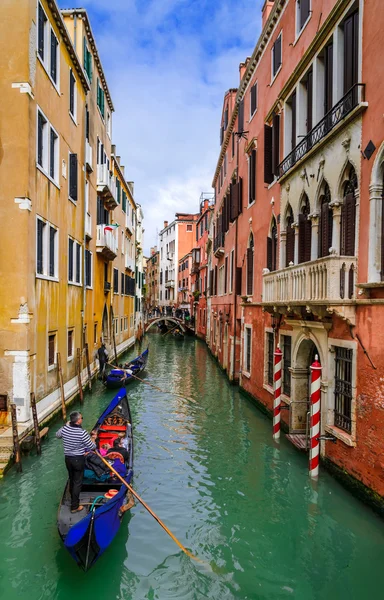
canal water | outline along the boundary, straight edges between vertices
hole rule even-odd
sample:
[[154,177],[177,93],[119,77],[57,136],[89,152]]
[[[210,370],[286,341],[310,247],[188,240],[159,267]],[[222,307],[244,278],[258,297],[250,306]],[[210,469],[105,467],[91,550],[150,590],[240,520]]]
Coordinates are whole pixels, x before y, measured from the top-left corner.
[[[139,504],[125,517],[114,543],[94,567],[86,574],[79,570],[63,547],[56,529],[56,515],[66,476],[61,443],[54,435],[61,423],[53,423],[41,457],[31,456],[23,460],[23,474],[17,474],[14,469],[0,482],[0,599],[5,600],[80,600],[94,598],[106,600],[181,599],[191,600],[260,599],[331,600],[383,598],[382,567],[384,540],[384,523],[322,470],[317,489],[310,487],[306,456],[299,453],[283,438],[278,446],[272,442],[271,422],[228,382],[202,342],[192,339],[180,341],[154,333],[147,336],[150,341],[150,356],[145,378],[159,387],[192,398],[186,401],[168,393],[160,393],[141,383],[133,383],[128,389],[135,431],[135,464],[134,485],[137,491],[183,543],[205,562],[202,566],[185,556],[157,523]],[[83,410],[85,427],[90,428],[113,395],[98,382],[91,394],[86,394]]]

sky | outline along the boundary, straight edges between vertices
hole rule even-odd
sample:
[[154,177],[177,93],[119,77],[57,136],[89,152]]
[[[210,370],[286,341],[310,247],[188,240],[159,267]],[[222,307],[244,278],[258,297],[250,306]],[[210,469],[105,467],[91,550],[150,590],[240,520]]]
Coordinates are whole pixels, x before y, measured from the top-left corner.
[[[144,213],[144,252],[148,256],[150,247],[157,243],[157,232],[162,229],[164,220],[172,221],[176,212],[198,212],[200,192],[213,192],[211,185],[220,149],[219,134],[223,97],[226,91],[239,85],[239,63],[252,53],[261,29],[261,7],[264,0],[79,0],[79,5],[87,9],[115,109],[113,116],[112,139],[125,167],[126,179],[135,183],[135,200],[142,205]],[[59,0],[60,8],[72,8],[77,1]]]

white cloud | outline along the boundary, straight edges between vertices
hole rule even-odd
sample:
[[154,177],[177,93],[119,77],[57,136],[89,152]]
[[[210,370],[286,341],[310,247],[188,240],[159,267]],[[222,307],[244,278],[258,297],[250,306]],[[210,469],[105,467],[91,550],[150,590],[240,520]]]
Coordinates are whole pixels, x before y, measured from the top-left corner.
[[161,229],[164,220],[172,221],[175,212],[196,212],[201,191],[211,191],[211,182],[219,151],[219,129],[223,97],[226,90],[237,86],[239,81],[238,66],[252,51],[260,30],[261,0],[223,0],[219,3],[212,0],[108,0],[86,0],[82,3],[88,10],[116,111],[113,117],[113,140],[125,166],[127,180],[135,180],[135,199],[143,206],[145,221],[145,250],[155,243],[156,229]]

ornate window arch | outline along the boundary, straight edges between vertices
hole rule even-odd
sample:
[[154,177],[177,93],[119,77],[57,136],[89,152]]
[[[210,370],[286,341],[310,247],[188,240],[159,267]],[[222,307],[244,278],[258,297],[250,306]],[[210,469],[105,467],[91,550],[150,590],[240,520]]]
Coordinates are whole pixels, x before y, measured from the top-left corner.
[[293,227],[294,219],[292,208],[289,204],[286,213],[285,226],[286,224],[286,262],[285,266],[288,267],[290,263],[294,263],[295,247],[295,231]]
[[331,202],[331,195],[329,186],[327,182],[325,182],[324,189],[320,197],[320,210],[319,233],[319,237],[318,256],[321,257],[328,256],[332,245],[333,221],[333,212],[330,206]]
[[344,185],[342,210],[341,215],[341,246],[340,251],[341,255],[350,256],[355,256],[355,238],[356,216],[356,190],[358,186],[356,173],[354,167],[350,166],[348,178]]
[[270,230],[270,234],[267,240],[267,268],[271,271],[275,271],[277,268],[277,226],[275,217],[273,215],[271,222]]
[[311,260],[311,247],[312,233],[310,215],[310,205],[308,196],[304,193],[301,204],[301,208],[299,216],[299,253],[298,262],[300,263],[307,262]]

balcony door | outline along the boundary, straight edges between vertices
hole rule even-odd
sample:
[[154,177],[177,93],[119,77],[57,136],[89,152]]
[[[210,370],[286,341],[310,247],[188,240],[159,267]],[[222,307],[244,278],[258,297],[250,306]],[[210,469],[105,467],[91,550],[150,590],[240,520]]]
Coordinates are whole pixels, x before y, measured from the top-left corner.
[[359,13],[355,12],[344,21],[344,95],[348,93],[355,84],[358,83],[358,42],[359,28],[358,24],[359,18]]

